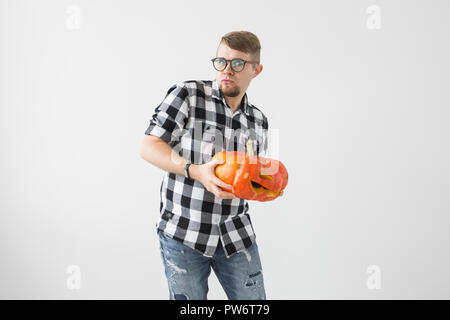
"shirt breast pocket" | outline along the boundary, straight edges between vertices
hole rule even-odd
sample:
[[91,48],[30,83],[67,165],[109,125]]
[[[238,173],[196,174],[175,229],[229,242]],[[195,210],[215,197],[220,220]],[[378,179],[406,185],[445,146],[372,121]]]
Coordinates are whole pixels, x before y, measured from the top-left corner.
[[230,143],[234,141],[234,145],[233,150],[243,152],[247,152],[247,144],[248,140],[252,140],[252,145],[254,154],[257,155],[261,152],[264,141],[264,135],[261,130],[257,129],[249,128],[242,128],[244,129],[233,130],[233,136],[231,140],[230,138]]

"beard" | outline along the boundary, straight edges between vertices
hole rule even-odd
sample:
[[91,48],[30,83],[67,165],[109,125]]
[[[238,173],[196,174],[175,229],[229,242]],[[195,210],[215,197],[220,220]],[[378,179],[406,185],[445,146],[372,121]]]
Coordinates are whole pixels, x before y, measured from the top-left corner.
[[240,93],[240,91],[239,87],[235,86],[235,85],[231,87],[226,86],[226,87],[221,84],[220,85],[219,87],[222,92],[224,96],[231,97],[235,97],[239,95]]

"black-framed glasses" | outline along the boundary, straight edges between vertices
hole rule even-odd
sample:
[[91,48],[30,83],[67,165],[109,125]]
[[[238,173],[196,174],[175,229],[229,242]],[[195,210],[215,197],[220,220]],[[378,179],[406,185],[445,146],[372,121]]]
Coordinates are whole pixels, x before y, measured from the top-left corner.
[[215,69],[218,71],[222,71],[226,69],[226,68],[229,62],[233,71],[238,72],[242,71],[244,68],[246,63],[255,64],[259,62],[243,60],[245,59],[236,58],[229,60],[226,59],[221,57],[217,57],[212,59],[211,60]]

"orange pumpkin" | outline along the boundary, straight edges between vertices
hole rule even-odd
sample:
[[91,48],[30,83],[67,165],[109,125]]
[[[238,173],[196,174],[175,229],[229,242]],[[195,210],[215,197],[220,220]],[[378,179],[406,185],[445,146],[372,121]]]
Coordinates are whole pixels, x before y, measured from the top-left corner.
[[249,200],[268,201],[273,200],[280,196],[288,181],[288,173],[281,161],[273,159],[254,156],[252,150],[252,140],[247,141],[247,153],[236,151],[223,151],[214,155],[213,159],[220,158],[225,160],[224,163],[217,165],[215,169],[215,173],[217,177],[226,183],[233,186],[233,190],[222,188],[225,190],[232,193],[237,197]]

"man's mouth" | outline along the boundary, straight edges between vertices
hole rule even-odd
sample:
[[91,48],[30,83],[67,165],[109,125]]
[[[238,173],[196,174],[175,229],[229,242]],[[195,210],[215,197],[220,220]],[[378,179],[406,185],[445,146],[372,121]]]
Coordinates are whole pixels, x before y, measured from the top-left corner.
[[235,81],[229,79],[225,79],[223,80],[221,81],[225,83],[231,83]]

